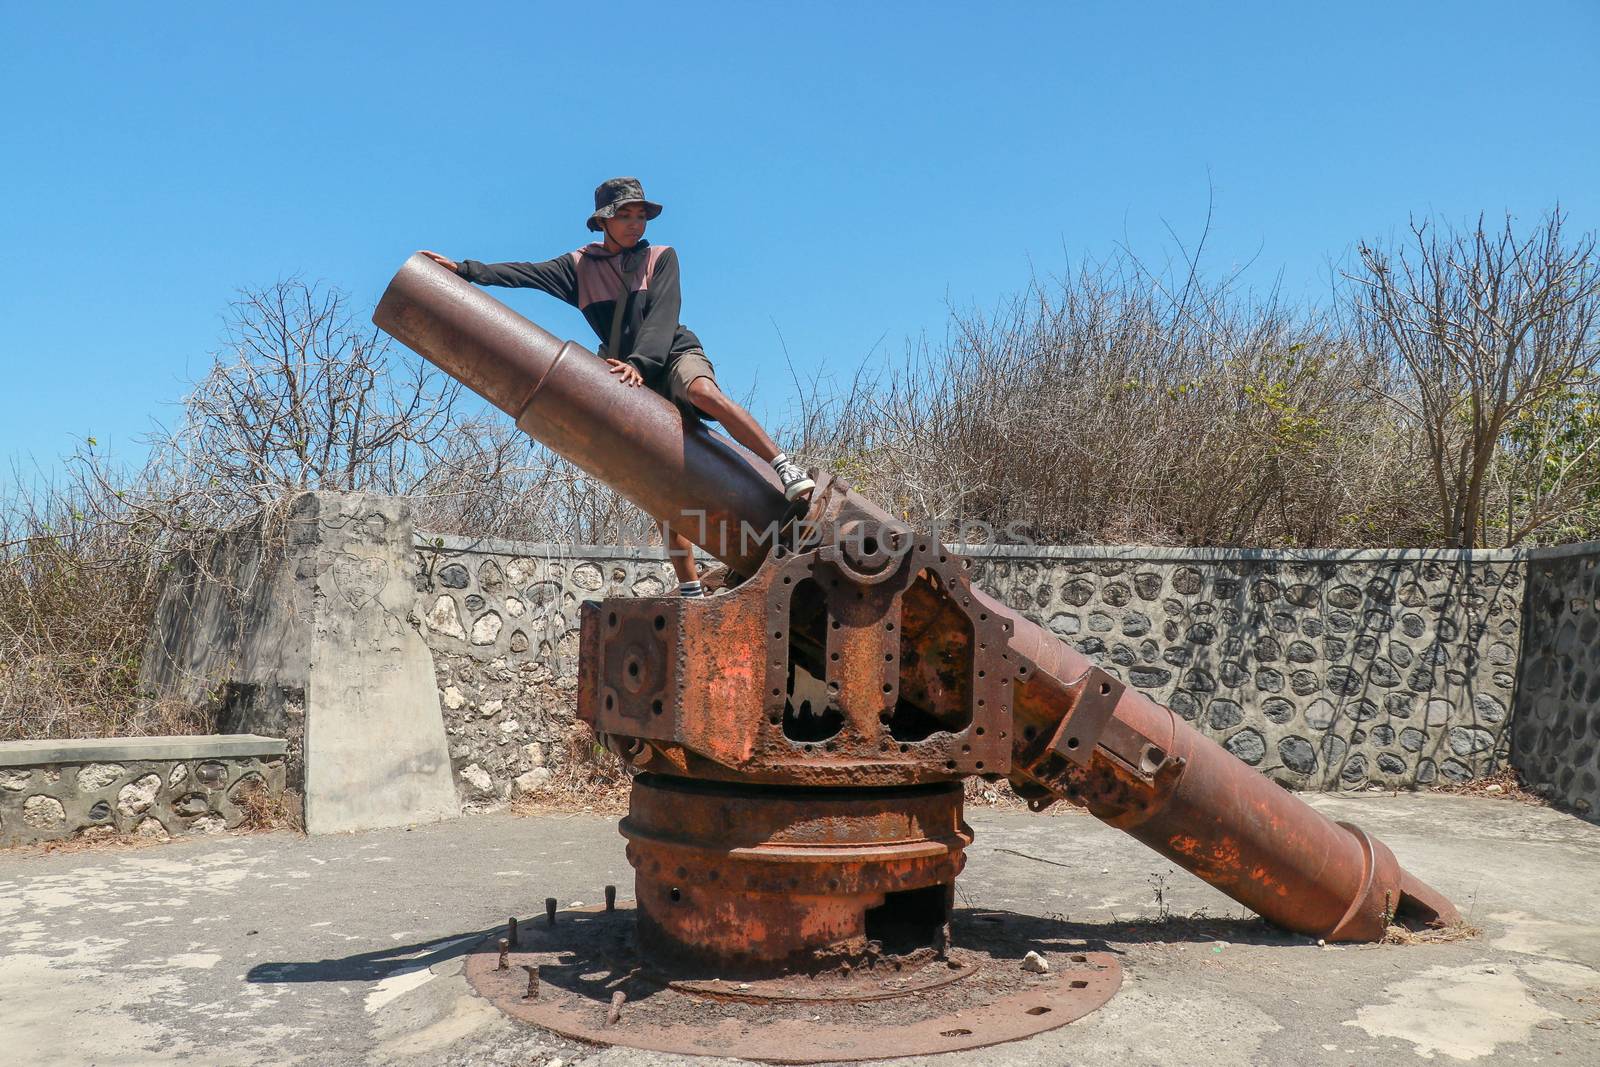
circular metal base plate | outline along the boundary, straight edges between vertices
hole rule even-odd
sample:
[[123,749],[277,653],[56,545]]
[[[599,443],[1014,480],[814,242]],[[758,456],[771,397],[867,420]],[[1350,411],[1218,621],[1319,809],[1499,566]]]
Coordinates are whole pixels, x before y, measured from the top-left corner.
[[954,983],[975,974],[982,961],[966,950],[952,949],[945,960],[934,960],[932,950],[923,950],[927,957],[915,966],[884,966],[860,973],[832,971],[818,976],[800,975],[743,981],[715,979],[666,979],[668,985],[677,991],[708,999],[754,1003],[835,1004],[850,1001],[860,1002],[891,999],[918,994]]
[[[512,1017],[588,1043],[795,1064],[873,1059],[956,1051],[1025,1038],[1070,1023],[1106,1003],[1121,985],[1121,969],[1111,954],[1084,951],[1062,937],[1057,922],[1013,913],[958,911],[953,922],[953,946],[947,958],[895,970],[891,963],[852,973],[746,982],[654,974],[641,964],[634,942],[634,908],[620,903],[614,912],[597,907],[559,912],[554,927],[534,918],[521,925],[519,946],[510,952],[507,970],[498,970],[498,931],[469,955],[465,974],[474,989]],[[1032,949],[1051,965],[1047,975],[1024,970],[1021,960]],[[538,996],[528,999],[528,965],[539,968]],[[620,990],[626,997],[614,1014],[613,997]]]

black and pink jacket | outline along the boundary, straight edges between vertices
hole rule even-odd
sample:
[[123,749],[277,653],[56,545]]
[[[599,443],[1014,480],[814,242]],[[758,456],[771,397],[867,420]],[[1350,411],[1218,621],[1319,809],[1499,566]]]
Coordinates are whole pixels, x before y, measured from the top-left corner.
[[627,355],[619,356],[637,368],[649,386],[663,383],[667,368],[681,353],[702,347],[698,338],[678,321],[681,305],[678,260],[671,246],[654,246],[643,240],[632,249],[613,254],[598,242],[548,261],[486,264],[472,259],[459,262],[457,274],[477,284],[537,288],[578,308],[601,341],[601,356],[612,357],[605,349],[626,271],[635,276],[626,300],[619,348]]

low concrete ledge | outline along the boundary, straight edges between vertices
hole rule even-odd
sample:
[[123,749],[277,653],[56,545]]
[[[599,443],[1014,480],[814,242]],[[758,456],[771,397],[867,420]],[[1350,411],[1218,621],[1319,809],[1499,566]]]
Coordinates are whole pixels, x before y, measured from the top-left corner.
[[292,803],[285,793],[287,745],[284,739],[245,734],[0,741],[0,848],[79,837],[92,838],[127,834],[164,840],[174,835],[217,833],[253,820],[293,821]]
[[281,757],[287,754],[287,742],[283,739],[247,734],[189,735],[84,739],[54,739],[0,742],[0,767],[145,761],[225,759],[247,757]]

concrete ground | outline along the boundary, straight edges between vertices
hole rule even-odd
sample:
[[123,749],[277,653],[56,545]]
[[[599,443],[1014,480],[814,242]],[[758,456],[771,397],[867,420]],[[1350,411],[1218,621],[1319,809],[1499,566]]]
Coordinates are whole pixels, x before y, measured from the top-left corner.
[[[461,951],[509,913],[536,914],[545,896],[594,903],[608,881],[627,895],[631,881],[614,820],[597,815],[480,816],[412,830],[310,838],[285,833],[198,839],[136,850],[0,853],[0,1061],[10,1065],[271,1064],[435,1064],[630,1065],[719,1062],[582,1046],[513,1024],[472,994],[461,975]],[[1075,1024],[1023,1042],[903,1063],[1309,1065],[1439,1062],[1600,1064],[1600,827],[1543,809],[1491,798],[1363,795],[1312,799],[1333,817],[1356,821],[1387,842],[1407,866],[1453,898],[1482,935],[1448,943],[1322,948],[1242,919],[1240,908],[1124,836],[1083,816],[971,810],[976,839],[960,884],[961,904],[1064,917],[1123,958],[1126,982],[1112,1002]]]

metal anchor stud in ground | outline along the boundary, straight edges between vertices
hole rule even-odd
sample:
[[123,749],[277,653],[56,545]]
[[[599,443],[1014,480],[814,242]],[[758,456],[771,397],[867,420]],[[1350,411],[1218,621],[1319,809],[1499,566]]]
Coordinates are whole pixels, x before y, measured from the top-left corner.
[[[521,957],[501,972],[492,941],[467,968],[476,986],[512,1014],[589,1041],[793,1062],[863,1058],[957,1049],[1014,1039],[1071,1021],[1109,999],[1120,980],[1114,960],[1062,942],[1042,919],[985,923],[953,909],[953,890],[971,834],[962,819],[960,782],[967,776],[1003,777],[1038,810],[1062,798],[1125,831],[1281,927],[1329,940],[1377,940],[1390,922],[1443,923],[1456,919],[1451,903],[1402,869],[1389,849],[1356,827],[1329,820],[1064,643],[971,585],[969,561],[884,512],[838,479],[821,477],[804,516],[791,513],[770,470],[646,390],[618,389],[601,361],[571,342],[564,343],[420,255],[400,269],[373,321],[515,418],[519,427],[727,563],[734,580],[714,598],[613,599],[582,609],[579,712],[609,747],[639,771],[623,831],[636,877],[636,908],[580,913],[522,933]],[[1049,973],[1023,969],[1023,954],[1043,946]],[[526,966],[539,967],[538,998],[516,980]]]

